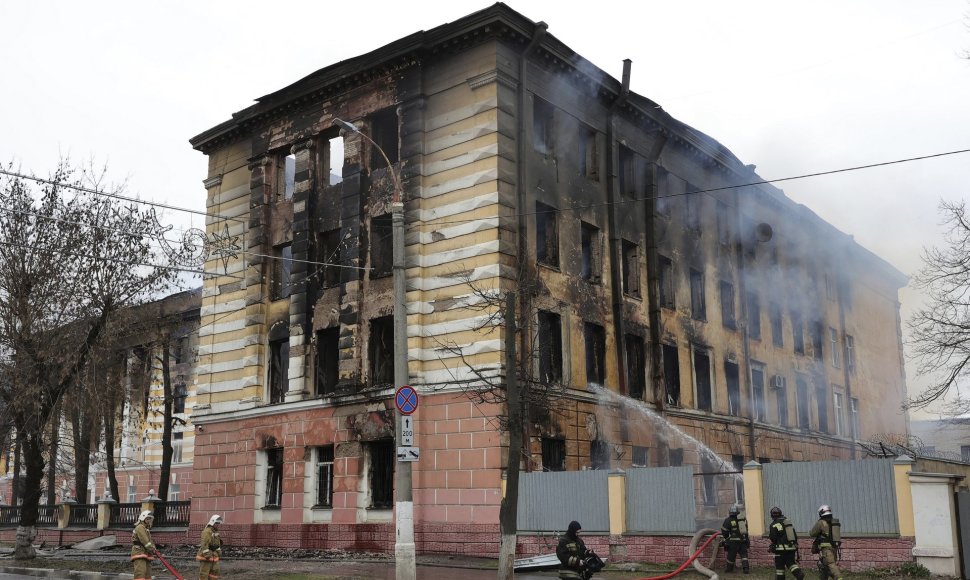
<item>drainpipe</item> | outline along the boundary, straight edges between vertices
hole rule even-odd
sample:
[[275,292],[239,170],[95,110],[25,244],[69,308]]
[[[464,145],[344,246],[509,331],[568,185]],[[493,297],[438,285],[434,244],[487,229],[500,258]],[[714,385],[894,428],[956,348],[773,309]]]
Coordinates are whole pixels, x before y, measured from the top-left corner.
[[608,226],[610,233],[610,271],[613,321],[616,344],[616,354],[620,394],[629,395],[626,372],[625,333],[622,312],[623,299],[622,280],[620,269],[621,239],[618,234],[616,212],[621,209],[616,203],[616,195],[615,152],[618,146],[615,142],[615,115],[627,101],[629,94],[630,75],[632,61],[624,58],[621,91],[609,109],[606,126],[606,163],[607,171],[606,188],[608,208]]
[[[532,213],[527,207],[527,189],[526,185],[528,177],[526,116],[527,106],[527,77],[528,59],[539,45],[546,34],[549,25],[541,21],[536,24],[532,39],[520,55],[516,115],[517,126],[516,143],[516,185],[518,256],[518,286],[529,262],[528,241],[528,229],[525,216]],[[531,299],[530,293],[522,289],[518,292],[519,304],[517,325],[522,337],[522,353],[530,352],[527,348],[531,318],[529,306]],[[526,397],[523,412],[523,434],[525,442],[530,442],[528,398]],[[526,469],[530,470],[532,464],[531,457],[527,456]],[[516,368],[508,368],[505,372],[516,372]],[[505,340],[515,340],[514,334]],[[535,265],[529,266],[534,269]]]
[[839,318],[839,329],[842,337],[843,367],[843,373],[845,388],[845,398],[843,402],[843,411],[850,437],[851,459],[857,459],[856,440],[859,434],[855,432],[855,426],[851,410],[852,393],[851,382],[851,376],[849,365],[846,325],[845,306],[846,293],[841,272],[833,274],[837,285],[836,292],[838,302]]

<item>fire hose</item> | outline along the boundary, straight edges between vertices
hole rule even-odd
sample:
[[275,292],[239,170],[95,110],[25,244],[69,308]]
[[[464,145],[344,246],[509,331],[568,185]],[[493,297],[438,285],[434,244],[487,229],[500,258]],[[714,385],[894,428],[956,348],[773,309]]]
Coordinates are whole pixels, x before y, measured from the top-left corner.
[[159,559],[164,566],[166,568],[175,576],[176,580],[184,580],[184,578],[174,567],[169,564],[159,551],[156,550],[155,554]]
[[[659,576],[639,579],[637,580],[666,580],[682,572],[692,563],[697,571],[714,580],[718,580],[717,574],[696,560],[713,540],[720,535],[719,531],[711,529],[700,529],[693,537],[689,545],[689,551],[693,552],[689,559],[682,564],[679,568],[667,574]],[[705,540],[701,546],[697,548],[697,543],[706,535],[710,534],[709,538]],[[718,551],[715,547],[715,556]]]

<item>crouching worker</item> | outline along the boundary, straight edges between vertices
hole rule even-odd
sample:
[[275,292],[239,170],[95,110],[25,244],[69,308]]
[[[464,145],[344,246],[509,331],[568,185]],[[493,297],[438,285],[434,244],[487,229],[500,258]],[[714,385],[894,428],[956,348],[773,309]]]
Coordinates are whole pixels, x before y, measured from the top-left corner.
[[140,513],[132,535],[131,560],[133,564],[133,580],[148,580],[152,579],[151,570],[151,564],[157,551],[151,537],[150,530],[154,519],[152,511],[146,510]]
[[588,549],[579,537],[581,526],[578,521],[572,521],[568,526],[566,533],[561,537],[557,547],[556,554],[561,563],[559,578],[566,580],[589,580],[593,574],[604,567],[604,563],[592,550]]
[[213,515],[202,532],[200,546],[196,558],[200,563],[199,580],[215,580],[219,578],[220,571],[220,567],[219,563],[221,555],[221,548],[222,544],[218,529],[223,520],[220,515]]

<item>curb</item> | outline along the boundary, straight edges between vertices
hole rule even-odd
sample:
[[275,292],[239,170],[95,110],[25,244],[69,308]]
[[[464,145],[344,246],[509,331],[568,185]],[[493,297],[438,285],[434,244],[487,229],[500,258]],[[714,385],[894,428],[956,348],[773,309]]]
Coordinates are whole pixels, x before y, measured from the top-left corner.
[[90,571],[84,571],[57,569],[26,568],[16,567],[0,566],[0,573],[15,574],[43,578],[79,580],[99,580],[104,579],[131,580],[134,575],[123,573],[109,573]]

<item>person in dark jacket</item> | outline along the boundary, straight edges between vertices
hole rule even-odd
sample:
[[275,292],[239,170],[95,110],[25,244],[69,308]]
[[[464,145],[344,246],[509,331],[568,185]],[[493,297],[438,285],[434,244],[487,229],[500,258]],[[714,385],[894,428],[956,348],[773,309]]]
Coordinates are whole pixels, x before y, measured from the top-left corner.
[[596,556],[585,545],[579,534],[582,528],[578,521],[570,521],[566,532],[560,539],[555,553],[561,562],[559,577],[565,580],[588,580],[592,575],[594,571],[587,566],[587,560]]
[[775,580],[785,580],[786,569],[798,580],[803,580],[804,574],[798,564],[798,553],[797,534],[788,519],[784,517],[782,510],[778,507],[772,507],[770,513],[772,520],[769,529],[769,552],[774,554],[775,574]]
[[743,573],[748,574],[750,570],[748,556],[750,541],[748,536],[746,519],[736,504],[729,509],[729,516],[724,521],[721,528],[722,544],[725,549],[727,562],[725,571],[729,573],[735,570],[736,559],[740,554]]

